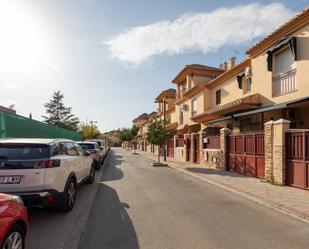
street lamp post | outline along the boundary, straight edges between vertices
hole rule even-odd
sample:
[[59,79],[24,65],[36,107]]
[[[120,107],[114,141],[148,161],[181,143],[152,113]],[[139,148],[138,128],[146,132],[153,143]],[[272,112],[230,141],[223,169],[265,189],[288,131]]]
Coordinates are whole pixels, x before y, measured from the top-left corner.
[[93,124],[96,124],[98,122],[96,121],[90,121],[91,127],[91,136],[93,140],[94,136],[94,128]]

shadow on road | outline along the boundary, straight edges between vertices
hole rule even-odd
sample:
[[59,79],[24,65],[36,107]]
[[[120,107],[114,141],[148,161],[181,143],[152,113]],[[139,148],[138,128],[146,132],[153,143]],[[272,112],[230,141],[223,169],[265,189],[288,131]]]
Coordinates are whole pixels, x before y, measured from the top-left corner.
[[[91,212],[80,241],[79,249],[94,249],[98,248],[111,249],[138,249],[139,245],[136,233],[134,227],[126,209],[131,208],[128,204],[120,201],[117,192],[112,188],[102,183],[99,187]],[[109,165],[107,175],[113,169]]]
[[123,174],[122,170],[118,168],[118,167],[122,166],[123,160],[121,155],[119,155],[115,154],[115,152],[111,150],[109,153],[110,153],[107,164],[108,166],[103,170],[105,171],[103,175],[102,181],[111,181],[118,180],[122,178],[123,178]]
[[228,176],[242,178],[249,178],[249,176],[243,175],[228,171],[222,171],[214,169],[206,168],[192,167],[188,168],[190,167],[184,169],[190,172],[203,174],[214,175]]

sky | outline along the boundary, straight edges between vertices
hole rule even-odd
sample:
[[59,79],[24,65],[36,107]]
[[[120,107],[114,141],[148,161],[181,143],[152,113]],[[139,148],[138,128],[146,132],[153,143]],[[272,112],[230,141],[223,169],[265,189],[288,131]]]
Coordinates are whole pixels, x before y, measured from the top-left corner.
[[59,90],[64,94],[64,101],[83,122],[97,121],[101,132],[132,125],[132,120],[143,112],[149,113],[157,109],[153,99],[163,90],[174,87],[171,81],[185,65],[198,63],[215,67],[232,56],[236,56],[238,63],[245,58],[245,51],[257,41],[309,5],[309,0],[258,1],[210,0],[177,0],[172,1],[160,0],[153,1],[129,0],[0,0],[0,105],[9,106],[14,104],[18,114],[28,117],[31,112],[34,119],[42,120],[41,116],[45,114],[44,105],[51,97],[54,91]]

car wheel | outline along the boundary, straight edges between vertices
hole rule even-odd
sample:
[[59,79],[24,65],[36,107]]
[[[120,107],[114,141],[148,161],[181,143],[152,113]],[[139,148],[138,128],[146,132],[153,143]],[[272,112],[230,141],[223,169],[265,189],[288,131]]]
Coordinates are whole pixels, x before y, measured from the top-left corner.
[[24,249],[25,245],[25,232],[23,228],[19,225],[18,224],[14,224],[10,229],[7,234],[2,245],[1,249]]
[[67,212],[71,211],[74,207],[76,200],[77,187],[75,179],[71,177],[67,183],[65,190],[63,194],[63,198],[62,202],[59,206],[60,211]]
[[94,182],[95,178],[95,170],[93,166],[91,166],[90,172],[88,178],[86,182],[88,184],[92,184]]
[[92,163],[94,169],[97,170],[101,169],[100,168],[100,163],[97,161],[93,161],[93,165]]

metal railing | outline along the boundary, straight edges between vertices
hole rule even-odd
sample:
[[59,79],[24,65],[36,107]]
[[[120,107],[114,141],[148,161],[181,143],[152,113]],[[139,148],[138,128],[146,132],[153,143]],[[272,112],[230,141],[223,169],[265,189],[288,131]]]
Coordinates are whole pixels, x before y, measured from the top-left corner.
[[273,95],[274,96],[279,96],[287,93],[292,92],[296,90],[296,69],[292,70],[283,74],[273,77],[272,81]]

